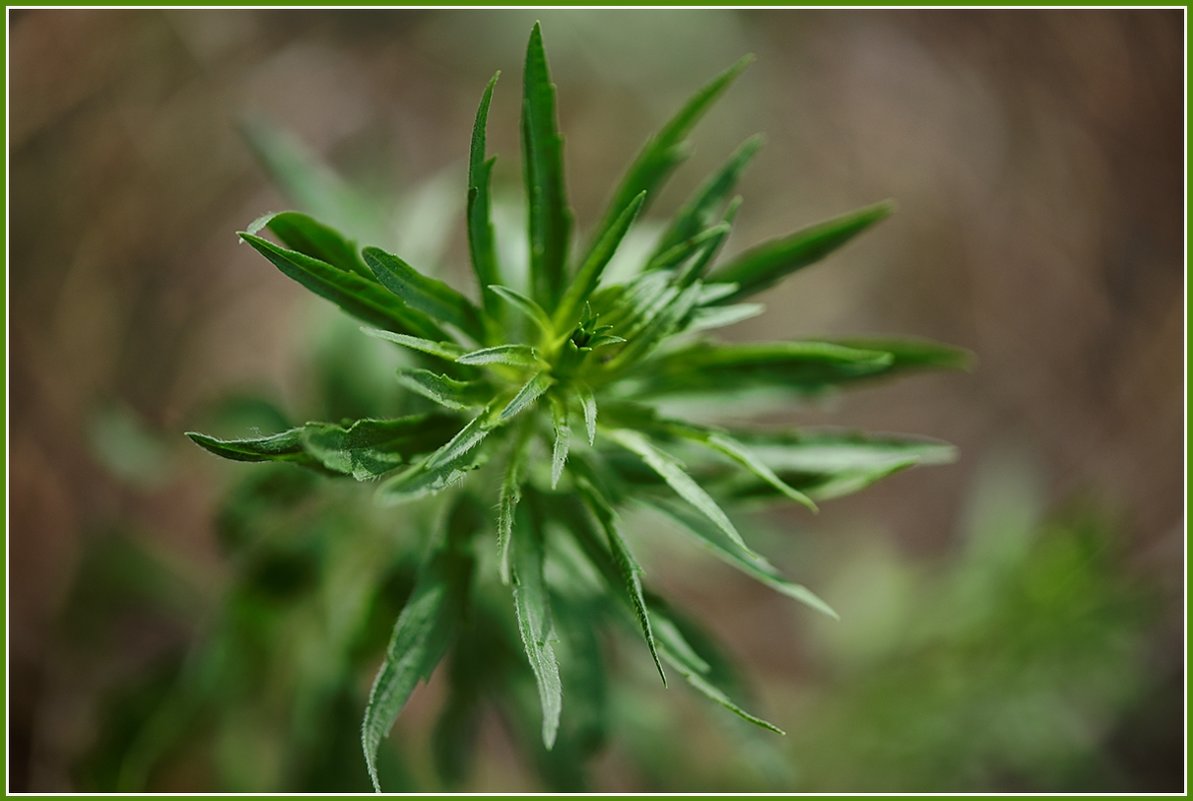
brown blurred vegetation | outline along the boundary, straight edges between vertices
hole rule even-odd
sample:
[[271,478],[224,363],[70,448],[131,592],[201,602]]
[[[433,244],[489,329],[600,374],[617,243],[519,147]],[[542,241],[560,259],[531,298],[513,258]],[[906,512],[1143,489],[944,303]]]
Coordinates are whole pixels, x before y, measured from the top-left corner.
[[[502,181],[517,181],[517,87],[524,36],[535,16],[542,17],[560,97],[570,187],[580,224],[592,224],[621,166],[691,88],[745,51],[759,60],[696,134],[697,152],[656,208],[668,209],[741,139],[763,130],[768,143],[741,187],[746,199],[731,249],[883,197],[897,198],[900,213],[842,253],[766,296],[770,313],[732,331],[744,339],[820,333],[912,333],[962,345],[979,355],[973,374],[931,376],[862,392],[824,409],[799,410],[791,420],[923,433],[958,444],[958,465],[905,474],[799,524],[828,551],[856,546],[858,530],[887,538],[908,554],[941,559],[956,547],[953,524],[976,465],[991,447],[1016,447],[1041,466],[1041,493],[1051,502],[1087,496],[1117,513],[1129,579],[1160,590],[1165,612],[1149,630],[1146,657],[1156,678],[1152,700],[1168,751],[1138,758],[1142,784],[1169,781],[1180,760],[1183,521],[1183,31],[1180,11],[801,11],[581,12],[63,11],[11,11],[10,242],[10,741],[12,789],[65,790],[96,688],[184,634],[155,623],[152,613],[84,664],[61,664],[52,628],[85,541],[112,520],[135,520],[161,533],[161,552],[216,584],[224,570],[209,533],[216,471],[180,440],[198,410],[231,388],[260,387],[283,399],[301,399],[304,379],[295,365],[310,307],[302,292],[237,244],[233,232],[280,202],[236,130],[238,116],[254,111],[288,128],[362,186],[398,194],[462,163],[475,101],[494,67],[504,69],[489,127]],[[790,681],[808,668],[797,637],[774,637],[769,621],[793,617],[767,590],[715,573],[666,573],[659,578],[676,598],[702,610],[763,683]],[[131,487],[102,465],[89,445],[91,420],[115,403],[167,438],[182,466],[156,482]],[[458,244],[444,270],[460,277]]]

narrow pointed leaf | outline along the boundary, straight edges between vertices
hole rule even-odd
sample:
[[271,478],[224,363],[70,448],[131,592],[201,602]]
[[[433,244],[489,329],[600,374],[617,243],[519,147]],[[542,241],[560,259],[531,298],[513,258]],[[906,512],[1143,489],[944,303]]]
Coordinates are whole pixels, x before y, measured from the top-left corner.
[[359,420],[346,427],[333,424],[306,424],[301,432],[304,448],[327,469],[351,476],[359,481],[374,479],[395,468],[411,462],[416,457],[440,447],[457,423],[446,415],[418,415],[390,420],[366,419]]
[[742,303],[722,306],[699,308],[694,310],[684,330],[691,332],[713,330],[731,326],[748,319],[756,317],[764,312],[765,308],[762,304],[754,303]]
[[428,457],[424,465],[426,469],[433,469],[457,462],[481,443],[494,426],[491,411],[486,408],[460,430],[454,437]]
[[665,250],[653,256],[644,269],[648,271],[672,269],[677,267],[702,252],[708,247],[710,242],[716,244],[729,233],[730,227],[727,223],[721,223],[695,233],[691,236],[672,244]]
[[593,391],[584,384],[577,388],[577,394],[583,413],[587,438],[589,445],[594,445],[596,436],[598,407]]
[[512,418],[533,404],[555,382],[549,373],[544,371],[536,374],[522,386],[518,392],[501,411],[499,419],[504,421]]
[[369,774],[376,792],[382,791],[377,768],[377,753],[383,738],[387,735],[418,683],[427,680],[449,645],[464,608],[473,565],[467,549],[439,545],[419,571],[416,584],[397,621],[381,667],[373,683],[361,730],[362,745]]
[[742,144],[733,154],[727,163],[711,177],[679,211],[671,225],[661,238],[655,252],[659,254],[678,244],[695,236],[701,231],[711,226],[719,215],[719,208],[729,199],[740,176],[763,142],[761,135],[755,135]]
[[641,580],[642,570],[617,528],[617,516],[611,504],[589,482],[580,482],[582,498],[605,533],[610,552],[626,593],[663,684],[668,684],[658,653],[654,633],[643,592]]
[[763,584],[832,618],[839,619],[839,615],[827,603],[805,586],[788,580],[767,560],[759,555],[753,555],[741,549],[705,518],[695,513],[689,508],[667,499],[650,498],[647,503],[675,520],[689,533],[697,537],[709,551],[724,562]]
[[535,324],[545,337],[550,338],[554,336],[555,331],[554,326],[550,317],[536,301],[510,288],[499,285],[491,285],[486,288],[492,294],[516,308],[529,320]]
[[522,114],[523,158],[528,207],[530,255],[530,272],[534,298],[544,305],[553,306],[563,288],[571,225],[571,214],[567,207],[562,156],[562,138],[557,129],[555,88],[551,81],[540,27],[537,22],[532,31],[527,50],[524,71],[524,92]]
[[198,432],[186,432],[186,436],[203,448],[216,455],[230,460],[250,462],[283,461],[309,464],[314,461],[304,448],[301,436],[303,428],[299,427],[281,433],[260,437],[225,440]]
[[399,369],[397,373],[398,382],[404,387],[446,408],[457,410],[465,410],[485,405],[491,398],[493,389],[484,381],[459,381],[448,376],[423,369]]
[[551,616],[549,596],[543,575],[544,549],[542,533],[533,516],[524,512],[524,507],[518,507],[518,523],[512,538],[513,596],[519,632],[538,687],[543,717],[542,734],[544,744],[549,749],[554,745],[562,709],[562,687],[554,645],[555,635]]
[[726,300],[734,300],[758,292],[779,282],[794,272],[817,262],[872,225],[890,215],[894,205],[888,201],[855,211],[803,229],[783,238],[764,243],[743,253],[715,272],[716,280],[739,284],[739,290]]
[[750,553],[754,553],[746,544],[729,518],[711,497],[688,475],[674,458],[654,446],[648,439],[637,432],[624,429],[618,429],[609,433],[615,442],[638,457],[664,480],[677,494],[707,517],[735,543]]
[[383,330],[362,327],[362,331],[367,335],[394,343],[418,352],[433,356],[451,362],[455,362],[467,352],[456,343],[447,341],[435,341],[419,337]]
[[260,218],[248,227],[247,233],[254,234],[266,226],[286,247],[303,254],[324,261],[342,270],[356,273],[371,281],[376,280],[360,255],[357,245],[334,229],[305,214],[293,211],[272,214]]
[[423,314],[408,307],[382,287],[354,272],[345,271],[326,262],[280,246],[259,237],[243,232],[239,236],[270,261],[284,274],[318,295],[334,303],[347,312],[366,322],[384,329],[434,339],[450,339],[441,328]]
[[497,543],[500,578],[507,586],[510,582],[510,564],[509,551],[516,510],[521,498],[521,476],[528,453],[528,439],[522,436],[513,449],[506,467],[499,494],[497,525]]
[[561,477],[567,459],[570,446],[570,429],[566,405],[556,398],[551,398],[551,405],[553,436],[551,482],[552,489],[556,488]]
[[472,265],[482,296],[482,306],[488,319],[499,324],[501,317],[501,309],[495,298],[485,295],[484,288],[502,281],[497,259],[490,213],[490,183],[493,160],[486,160],[486,130],[488,113],[495,85],[500,75],[500,70],[490,80],[484,91],[477,112],[471,140],[468,179],[467,222],[469,251]]
[[450,324],[477,342],[483,341],[484,335],[479,312],[468,299],[443,282],[423,275],[398,257],[378,248],[370,247],[363,251],[363,259],[381,284],[400,298],[407,306],[416,309],[441,323]]
[[524,368],[540,368],[545,366],[534,347],[523,345],[502,345],[469,352],[460,355],[454,360],[461,364],[478,366],[496,364]]
[[598,241],[583,263],[564,294],[554,317],[557,330],[570,331],[578,321],[577,317],[584,302],[588,300],[597,286],[604,271],[638,214],[645,200],[646,193],[642,192],[632,198],[629,204],[618,216],[610,228]]
[[613,225],[619,211],[627,206],[631,199],[643,191],[647,192],[648,202],[653,199],[671,172],[686,156],[684,140],[699,119],[732,82],[753,60],[753,56],[746,56],[701,89],[672,117],[658,133],[649,140],[634,161],[614,193],[605,220],[598,227],[594,241],[599,241]]

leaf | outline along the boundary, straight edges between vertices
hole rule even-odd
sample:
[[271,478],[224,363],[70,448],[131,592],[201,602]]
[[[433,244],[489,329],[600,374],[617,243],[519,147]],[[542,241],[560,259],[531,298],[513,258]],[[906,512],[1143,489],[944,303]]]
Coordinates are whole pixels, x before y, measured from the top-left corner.
[[504,421],[510,419],[523,411],[537,400],[555,382],[548,371],[544,371],[534,375],[530,380],[526,382],[500,413],[499,420]]
[[812,392],[833,384],[884,372],[892,366],[893,358],[885,352],[859,349],[818,341],[792,341],[776,343],[725,344],[702,342],[678,349],[656,358],[644,369],[639,394],[646,396],[698,392],[735,392],[752,386]]
[[731,699],[707,677],[709,666],[705,660],[696,654],[679,629],[666,615],[659,604],[652,602],[649,609],[656,624],[655,630],[659,640],[661,657],[681,673],[691,686],[706,697],[752,724],[779,734],[786,734],[783,730],[771,723],[746,711]]
[[468,299],[447,284],[419,273],[398,257],[371,246],[363,251],[364,260],[381,284],[400,298],[406,305],[423,313],[440,322],[452,325],[477,342],[483,341],[484,333],[479,312]]
[[510,568],[509,551],[516,507],[521,499],[521,475],[528,452],[528,439],[524,434],[517,442],[512,450],[500,488],[499,495],[497,525],[497,541],[499,564],[499,573],[503,584],[509,585],[510,579]]
[[598,410],[596,400],[592,390],[587,385],[577,385],[576,390],[577,396],[583,412],[587,439],[590,446],[595,443]]
[[490,409],[486,408],[460,430],[454,437],[428,457],[424,464],[425,469],[432,469],[455,463],[481,443],[494,426]]
[[389,331],[362,327],[362,331],[367,335],[395,343],[404,347],[451,362],[455,362],[465,354],[465,350],[454,342],[442,341],[434,341],[422,338]]
[[398,382],[404,387],[438,404],[450,409],[463,410],[485,405],[491,398],[492,391],[488,384],[482,381],[458,381],[448,376],[423,369],[398,369],[397,374]]
[[482,304],[487,318],[500,323],[501,310],[495,299],[484,294],[483,289],[502,280],[497,259],[490,213],[490,181],[494,159],[485,160],[487,118],[494,88],[500,74],[499,70],[490,80],[484,91],[477,112],[471,140],[468,177],[467,222],[469,251],[472,265],[478,284],[482,291]]
[[205,449],[216,455],[230,460],[250,462],[277,461],[285,461],[303,464],[310,464],[314,461],[306,452],[301,439],[302,427],[262,437],[227,440],[219,439],[199,432],[189,431],[185,435]]
[[536,21],[528,43],[524,71],[524,88],[522,114],[522,135],[524,170],[528,207],[530,255],[530,273],[534,297],[545,306],[554,306],[563,285],[571,225],[571,214],[567,206],[562,158],[562,138],[557,129],[555,87],[551,82],[540,26]]
[[505,301],[517,309],[540,330],[544,337],[553,338],[555,331],[554,326],[550,317],[536,301],[508,287],[497,285],[490,285],[486,288],[497,297]]
[[551,618],[549,597],[543,574],[544,548],[542,534],[535,516],[525,513],[525,507],[518,507],[519,524],[512,540],[513,593],[515,609],[521,639],[537,683],[543,716],[542,735],[544,744],[549,750],[553,745],[557,734],[562,707],[562,687],[554,645],[555,635]]
[[894,208],[893,203],[885,201],[803,229],[783,238],[764,243],[743,253],[715,272],[716,280],[739,284],[739,290],[726,300],[734,300],[765,289],[779,282],[793,272],[817,262],[867,228],[890,215]]
[[697,283],[674,295],[668,303],[651,316],[646,325],[628,337],[629,343],[612,359],[606,365],[607,372],[614,374],[624,371],[643,359],[665,340],[677,331],[684,320],[694,309],[701,291],[701,286]]
[[368,280],[356,273],[343,270],[321,260],[278,246],[269,241],[241,231],[240,237],[277,267],[281,272],[316,294],[334,303],[347,312],[370,324],[395,332],[412,334],[433,339],[449,339],[447,335],[426,316],[407,307],[402,302],[373,281]]
[[331,424],[310,423],[303,427],[301,437],[304,448],[326,468],[335,472],[350,475],[358,481],[374,479],[422,454],[439,447],[457,423],[451,418],[441,415],[418,415],[389,420],[367,419],[357,420],[347,427]]
[[568,455],[570,444],[570,429],[566,405],[556,398],[551,398],[550,406],[552,415],[553,439],[551,481],[551,488],[555,489],[561,477]]
[[708,247],[710,243],[716,244],[729,233],[730,227],[727,223],[720,223],[707,229],[700,231],[685,239],[672,245],[668,249],[653,256],[644,269],[645,271],[666,270],[674,268],[683,263]]
[[730,540],[718,529],[701,516],[692,512],[689,508],[663,498],[645,498],[643,502],[669,516],[698,538],[713,554],[726,563],[761,583],[834,619],[839,619],[839,615],[824,601],[805,586],[789,581],[764,557],[747,553]]
[[287,247],[302,254],[324,261],[342,270],[356,273],[372,282],[375,278],[360,256],[356,244],[332,228],[302,213],[290,211],[266,215],[249,226],[246,233],[255,234],[265,226]]
[[677,494],[716,524],[731,540],[750,553],[754,553],[746,544],[726,514],[706,492],[688,475],[674,458],[654,446],[648,439],[637,432],[624,429],[616,429],[609,434],[616,443],[637,456],[662,478]]
[[382,739],[387,735],[419,681],[428,679],[445,652],[465,607],[473,562],[468,550],[450,541],[435,548],[419,571],[416,584],[396,623],[384,660],[372,686],[361,729],[362,745],[368,769],[375,791],[382,791],[377,768],[377,753]]
[[378,491],[378,498],[390,504],[406,503],[442,491],[456,484],[484,462],[484,455],[471,455],[495,425],[491,407],[487,407],[456,433],[451,439],[420,462],[382,483]]
[[620,210],[627,207],[632,198],[645,190],[648,202],[653,199],[670,173],[685,157],[684,139],[699,119],[732,82],[753,60],[753,56],[746,56],[701,89],[672,117],[658,133],[649,140],[631,165],[615,192],[604,220],[597,228],[594,241],[599,242],[612,227]]
[[625,591],[664,686],[668,683],[660,661],[650,618],[643,593],[641,578],[642,570],[617,528],[617,516],[612,506],[589,481],[580,481],[580,488],[582,498],[606,535],[610,552]]
[[582,304],[586,302],[595,290],[606,267],[637,216],[645,200],[646,193],[642,192],[632,198],[629,204],[618,216],[607,232],[601,237],[585,260],[560,301],[554,319],[556,329],[569,332],[575,327]]
[[758,303],[742,303],[723,306],[700,308],[695,309],[684,329],[691,332],[711,330],[731,326],[743,321],[760,315],[765,311],[765,307]]
[[522,368],[542,368],[546,366],[539,356],[535,348],[525,345],[510,344],[486,348],[459,355],[454,361],[461,364],[478,366],[496,364]]
[[693,237],[713,224],[717,215],[717,208],[727,201],[742,173],[763,142],[762,135],[755,135],[744,142],[732,155],[727,163],[711,177],[679,211],[670,226],[661,238],[655,252],[656,256]]
[[972,365],[973,354],[967,350],[923,339],[905,338],[901,339],[845,338],[830,340],[834,344],[845,347],[877,351],[888,354],[892,361],[887,371],[900,371],[910,369],[929,369],[970,370]]

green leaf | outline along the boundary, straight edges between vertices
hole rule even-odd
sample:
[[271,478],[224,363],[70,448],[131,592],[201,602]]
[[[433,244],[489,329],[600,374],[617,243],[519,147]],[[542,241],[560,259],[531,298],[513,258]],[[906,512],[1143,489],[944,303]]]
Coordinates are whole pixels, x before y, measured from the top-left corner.
[[646,396],[698,392],[735,392],[752,386],[812,392],[833,384],[865,376],[877,375],[889,369],[894,359],[886,352],[860,349],[818,341],[792,341],[776,343],[724,344],[702,342],[672,351],[653,360],[640,385],[639,394]]
[[335,472],[350,475],[358,481],[374,479],[420,455],[439,447],[457,423],[451,418],[443,415],[418,415],[389,420],[367,419],[358,420],[346,427],[340,425],[311,423],[303,427],[301,436],[304,448],[326,468]]
[[657,448],[645,437],[637,432],[624,429],[617,429],[610,432],[611,438],[619,445],[637,456],[656,473],[682,498],[711,520],[735,543],[748,552],[754,553],[745,543],[729,518],[717,504],[683,469],[676,459]]
[[334,303],[347,312],[370,324],[392,331],[435,339],[449,339],[442,329],[424,315],[408,307],[376,283],[355,273],[343,270],[321,260],[279,246],[243,231],[239,236],[277,267],[281,272],[316,294]]
[[645,326],[628,337],[629,342],[606,366],[606,372],[613,374],[621,373],[638,363],[678,330],[683,322],[694,309],[699,299],[702,287],[698,282],[672,296],[669,302],[650,317]]
[[525,295],[507,287],[498,285],[491,285],[486,288],[496,296],[518,309],[527,319],[534,323],[543,335],[549,339],[554,337],[555,331],[551,318],[539,304]]
[[595,290],[606,267],[637,216],[645,200],[646,193],[642,192],[632,198],[629,204],[618,216],[607,232],[599,239],[570,284],[558,306],[554,319],[556,329],[570,332],[579,321],[577,317],[583,305]]
[[362,745],[369,774],[376,792],[382,791],[377,769],[377,753],[382,739],[387,735],[419,681],[427,680],[449,645],[465,607],[473,564],[469,551],[449,538],[449,542],[437,546],[419,571],[416,584],[396,623],[381,667],[373,683],[361,730]]
[[285,245],[295,251],[330,264],[342,270],[356,273],[371,281],[375,280],[372,273],[362,260],[356,244],[332,228],[302,213],[290,211],[266,215],[249,225],[246,233],[255,234],[262,228],[266,227]]
[[680,210],[671,225],[661,238],[655,252],[656,256],[681,243],[694,237],[703,230],[712,226],[718,214],[718,208],[728,200],[741,174],[763,142],[761,135],[755,135],[744,142],[732,155],[727,163],[704,184]]
[[499,495],[497,525],[497,541],[499,564],[499,572],[502,582],[508,586],[510,579],[510,569],[509,548],[514,522],[514,517],[517,506],[521,499],[521,475],[528,452],[528,438],[524,435],[531,430],[526,428],[512,450],[501,485]]
[[186,432],[186,436],[200,446],[214,454],[230,460],[250,462],[279,461],[295,462],[301,464],[311,464],[315,462],[305,450],[301,436],[303,428],[299,427],[279,433],[261,437],[225,440],[194,431]]
[[483,288],[502,281],[497,259],[490,213],[490,181],[494,159],[485,160],[487,118],[494,88],[500,74],[499,70],[490,80],[483,94],[477,112],[471,140],[468,180],[467,219],[469,251],[472,265],[482,296],[482,305],[488,319],[500,324],[501,310],[494,298],[484,295]]
[[757,726],[779,734],[785,734],[782,729],[767,721],[748,712],[738,705],[722,690],[713,684],[707,676],[709,669],[708,663],[696,653],[675,624],[669,619],[659,604],[652,602],[650,608],[660,646],[660,655],[679,672],[691,686],[703,695],[743,719]]
[[547,366],[539,356],[536,349],[527,345],[510,344],[486,348],[459,355],[454,361],[461,364],[479,366],[495,364],[523,368],[542,368]]
[[721,560],[761,583],[834,619],[839,619],[839,615],[824,601],[805,586],[789,581],[771,563],[761,556],[746,552],[726,537],[717,527],[713,526],[703,517],[694,513],[688,508],[667,499],[657,498],[645,498],[644,503],[663,512],[680,524],[690,533],[696,536],[707,549]]
[[830,340],[834,344],[845,347],[876,351],[880,351],[889,355],[892,361],[887,371],[898,371],[914,369],[970,370],[973,362],[973,354],[967,350],[923,339],[911,339],[844,338]]
[[537,683],[543,716],[542,727],[543,742],[549,750],[553,745],[557,734],[562,707],[562,686],[554,646],[555,634],[552,623],[548,590],[545,584],[543,566],[545,554],[542,532],[535,517],[525,512],[525,505],[517,509],[519,523],[512,538],[511,552],[513,573],[513,593],[515,609],[521,639]]
[[451,439],[420,462],[382,483],[378,491],[379,498],[390,504],[404,503],[440,492],[456,484],[484,462],[484,455],[475,453],[477,447],[494,427],[492,408],[487,406],[472,420],[459,430]]
[[479,312],[468,299],[443,282],[426,276],[418,272],[401,259],[378,248],[370,247],[363,251],[364,260],[381,284],[400,298],[407,305],[443,323],[452,325],[477,342],[483,341],[484,333]]
[[594,444],[597,430],[597,417],[598,411],[596,399],[591,388],[585,385],[577,385],[576,390],[577,396],[583,412],[587,439],[590,446]]
[[557,398],[552,397],[550,405],[552,416],[553,438],[551,481],[551,488],[555,489],[561,477],[568,455],[570,444],[570,429],[566,405]]
[[524,91],[522,113],[522,135],[524,168],[528,207],[530,255],[530,272],[534,297],[544,306],[554,306],[563,286],[571,225],[571,215],[567,205],[562,157],[562,138],[557,129],[555,87],[551,82],[540,26],[536,21],[528,43],[524,72]]
[[548,372],[544,371],[534,375],[531,379],[524,384],[518,392],[500,412],[499,419],[503,421],[510,419],[523,411],[537,400],[555,381]]
[[887,201],[849,213],[803,229],[784,238],[773,240],[746,251],[716,271],[715,280],[736,283],[740,289],[727,300],[734,300],[765,289],[779,282],[795,271],[815,263],[843,245],[865,229],[890,215],[894,208],[893,203]]
[[690,237],[673,244],[665,250],[653,256],[644,269],[645,271],[666,270],[675,268],[705,250],[711,245],[716,246],[729,233],[730,225],[722,222],[704,230],[697,232]]
[[612,506],[589,481],[580,481],[581,496],[604,532],[618,573],[656,667],[665,687],[667,681],[660,660],[650,618],[643,593],[641,578],[642,570],[617,528],[617,516]]
[[455,342],[444,341],[434,341],[422,338],[389,331],[362,327],[362,331],[367,335],[394,343],[418,352],[427,354],[454,363],[467,352]]
[[418,368],[412,369],[398,369],[397,374],[398,382],[404,387],[446,408],[458,410],[465,410],[485,405],[491,398],[493,389],[484,381],[459,381],[445,375]]
[[723,306],[699,308],[694,309],[684,330],[691,332],[711,330],[731,326],[743,321],[760,315],[765,311],[765,307],[758,303],[743,303]]
[[424,469],[433,469],[456,463],[463,457],[479,445],[494,427],[491,410],[486,408],[461,429],[454,437],[428,457],[424,464]]
[[653,199],[673,169],[686,157],[685,138],[699,119],[732,82],[753,60],[753,56],[746,56],[701,89],[671,118],[659,132],[649,140],[630,167],[614,194],[604,221],[597,227],[594,241],[599,242],[612,227],[620,210],[627,207],[632,198],[645,191],[648,203]]

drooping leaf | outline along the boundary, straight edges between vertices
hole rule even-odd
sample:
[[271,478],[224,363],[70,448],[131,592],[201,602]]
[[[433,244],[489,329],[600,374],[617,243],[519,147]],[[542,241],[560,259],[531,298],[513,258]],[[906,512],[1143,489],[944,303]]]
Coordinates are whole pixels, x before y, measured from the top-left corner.
[[744,142],[732,155],[726,164],[712,176],[682,207],[665,233],[660,239],[655,251],[656,256],[689,239],[713,225],[719,214],[720,207],[728,201],[740,176],[763,142],[761,135],[755,135]]
[[789,581],[764,557],[746,552],[725,536],[717,527],[710,525],[707,519],[695,513],[689,508],[668,499],[650,497],[644,502],[663,512],[682,525],[686,531],[696,536],[709,551],[726,563],[776,591],[835,619],[839,618],[838,614],[824,601],[805,586]]
[[266,227],[287,247],[302,254],[324,261],[342,270],[354,272],[371,281],[375,280],[373,275],[361,257],[356,244],[334,229],[300,212],[289,211],[270,214],[258,219],[247,228],[247,233],[254,234]]
[[562,138],[557,129],[555,88],[551,81],[540,26],[536,22],[530,37],[525,60],[522,117],[522,137],[525,180],[527,194],[532,294],[541,305],[553,307],[563,288],[572,220],[566,197],[562,156]]
[[510,568],[509,549],[515,517],[515,511],[521,499],[521,487],[523,467],[528,451],[528,438],[529,428],[525,428],[512,449],[506,466],[499,493],[497,524],[497,545],[500,577],[503,583],[508,585],[510,581]]
[[647,195],[643,192],[632,198],[629,204],[618,216],[610,228],[597,242],[566,289],[555,313],[554,321],[556,329],[570,332],[577,322],[576,317],[597,286],[604,271],[638,214]]
[[375,247],[368,247],[363,252],[363,259],[381,284],[400,298],[408,306],[444,324],[450,324],[477,342],[483,342],[484,334],[480,314],[472,302],[443,282],[420,273],[398,257]]
[[553,436],[551,482],[551,488],[555,489],[562,475],[570,447],[570,429],[566,404],[556,398],[551,398],[550,409],[551,407]]
[[715,272],[716,280],[739,284],[739,289],[727,301],[741,298],[772,286],[796,271],[817,262],[875,223],[890,215],[895,207],[888,201],[849,213],[803,229],[783,238],[770,241],[746,251]]
[[746,544],[729,518],[714,500],[685,472],[677,460],[659,449],[639,432],[625,429],[617,429],[610,432],[610,436],[616,443],[637,456],[664,480],[677,494],[716,524],[730,539],[749,553],[754,553]]
[[[501,309],[495,298],[484,294],[484,288],[503,281],[497,259],[490,213],[490,181],[494,159],[486,160],[486,132],[487,118],[494,88],[500,74],[499,70],[491,79],[485,89],[477,111],[471,141],[468,176],[467,221],[469,251],[472,265],[482,297],[482,306],[488,319],[500,324],[501,318]],[[494,337],[500,332],[492,331]]]
[[463,410],[485,405],[492,398],[492,388],[484,381],[460,381],[445,375],[419,368],[397,370],[397,381],[404,387],[448,409]]
[[435,547],[419,571],[416,584],[396,623],[384,660],[372,686],[361,729],[361,738],[367,767],[376,792],[382,791],[377,768],[377,753],[382,740],[388,733],[418,683],[428,678],[442,657],[456,629],[466,603],[473,565],[470,551],[450,532],[447,541]]
[[302,427],[261,437],[225,440],[201,433],[192,431],[186,432],[186,436],[200,446],[214,454],[230,460],[250,462],[277,461],[296,462],[302,464],[314,463],[313,458],[306,452],[301,439]]
[[578,385],[575,390],[583,413],[588,444],[593,446],[596,437],[598,408],[594,393],[591,388],[586,385]]
[[621,584],[628,598],[663,684],[668,684],[661,664],[651,622],[643,592],[641,580],[642,569],[618,530],[616,513],[611,505],[591,482],[581,480],[580,487],[582,498],[606,535],[609,550],[621,580]]
[[243,231],[239,236],[270,261],[283,273],[316,294],[331,301],[350,314],[364,321],[387,330],[438,340],[450,339],[443,330],[425,315],[407,306],[382,287],[356,273],[343,270],[321,260],[285,248]]
[[460,355],[454,360],[459,364],[479,366],[484,365],[502,365],[521,368],[541,368],[546,366],[539,356],[535,348],[525,345],[510,344],[485,348]]
[[689,99],[658,133],[649,139],[628,170],[612,197],[606,217],[596,229],[595,242],[599,242],[613,226],[618,214],[641,192],[647,192],[647,203],[653,199],[673,169],[686,157],[685,138],[699,119],[732,82],[753,60],[753,56],[746,56],[710,82]]
[[522,642],[537,683],[542,711],[542,735],[544,744],[549,750],[553,745],[557,735],[562,707],[562,687],[554,644],[556,636],[553,627],[549,596],[543,573],[544,551],[543,535],[536,515],[527,512],[524,504],[516,510],[518,522],[513,533],[511,544],[511,555],[514,605]]

